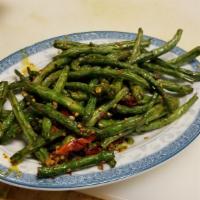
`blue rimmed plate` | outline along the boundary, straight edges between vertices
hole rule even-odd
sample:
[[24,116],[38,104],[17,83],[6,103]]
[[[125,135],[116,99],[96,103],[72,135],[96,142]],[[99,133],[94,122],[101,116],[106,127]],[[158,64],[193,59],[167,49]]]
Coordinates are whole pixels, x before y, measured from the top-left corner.
[[[200,103],[199,99],[193,106],[182,118],[171,124],[161,129],[147,133],[144,135],[134,137],[135,143],[127,150],[121,153],[116,153],[117,164],[115,168],[111,169],[107,166],[105,166],[104,171],[100,171],[95,167],[88,169],[75,172],[71,175],[65,175],[57,177],[53,179],[37,179],[36,174],[39,163],[31,158],[27,159],[17,167],[11,167],[9,161],[8,157],[23,147],[24,144],[20,141],[16,140],[10,144],[2,146],[0,144],[0,180],[3,182],[21,187],[43,190],[61,190],[82,189],[110,183],[138,175],[162,163],[175,155],[188,145],[198,136],[200,129],[200,115],[199,113]],[[53,41],[56,39],[60,39],[67,38],[74,41],[89,42],[91,41],[97,43],[118,41],[125,40],[130,40],[135,38],[135,34],[131,33],[107,31],[100,31],[98,32],[89,32],[72,34],[64,36],[61,36],[43,41],[21,50],[0,61],[0,80],[15,80],[14,69],[19,69],[24,70],[24,66],[27,62],[30,63],[38,68],[42,68],[44,66],[50,61],[52,57],[58,53],[58,50],[52,47]],[[164,56],[165,59],[173,58],[185,52],[179,48],[175,48]],[[150,37],[152,40],[152,44],[150,48],[154,48],[165,43],[165,42],[155,38]],[[194,61],[185,67],[196,69],[199,64],[198,61]],[[200,93],[200,84],[198,83],[193,84],[194,92]],[[189,95],[181,100],[182,102],[186,101],[191,95]],[[24,54],[28,55],[28,59],[24,60]]]

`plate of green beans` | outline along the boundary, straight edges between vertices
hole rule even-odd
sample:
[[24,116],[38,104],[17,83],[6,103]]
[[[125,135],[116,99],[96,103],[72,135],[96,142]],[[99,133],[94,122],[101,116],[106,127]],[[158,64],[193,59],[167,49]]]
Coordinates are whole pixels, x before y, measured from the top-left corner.
[[178,30],[172,38],[166,42],[143,34],[143,30],[139,28],[137,34],[122,32],[105,31],[78,33],[56,37],[34,44],[15,53],[0,61],[0,181],[21,187],[44,190],[66,190],[93,187],[114,182],[138,175],[156,166],[172,157],[187,146],[198,136],[200,129],[200,117],[199,113],[200,103],[198,99],[200,84],[199,62],[195,60],[200,54],[200,48],[196,47],[187,52],[177,47],[182,34],[182,29]]

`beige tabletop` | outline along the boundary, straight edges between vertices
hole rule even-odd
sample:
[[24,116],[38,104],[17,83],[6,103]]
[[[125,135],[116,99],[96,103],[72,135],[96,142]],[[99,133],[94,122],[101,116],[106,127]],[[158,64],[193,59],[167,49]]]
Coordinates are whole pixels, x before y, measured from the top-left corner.
[[[144,29],[145,34],[153,36],[167,40],[173,35],[177,28],[181,28],[185,31],[179,46],[187,50],[200,44],[200,17],[199,13],[200,5],[200,0],[103,0],[9,0],[0,0],[0,59],[17,50],[41,40],[60,35],[77,32],[97,30],[108,30],[136,32],[139,26]],[[191,199],[196,200],[200,200],[200,140],[198,137],[192,144],[177,156],[163,165],[156,168],[140,176],[121,182],[97,188],[84,190],[83,192],[107,199],[131,199],[144,200],[148,199],[159,200],[173,200],[177,199],[186,200]]]

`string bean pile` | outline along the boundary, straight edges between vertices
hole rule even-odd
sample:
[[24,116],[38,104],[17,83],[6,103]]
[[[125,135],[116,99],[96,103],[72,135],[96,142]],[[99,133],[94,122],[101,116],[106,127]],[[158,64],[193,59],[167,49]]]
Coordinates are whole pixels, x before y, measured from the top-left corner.
[[[200,80],[200,72],[188,70],[182,66],[190,62],[200,54],[199,46],[171,60],[165,60],[159,57],[172,50],[177,44],[181,38],[182,30],[179,29],[170,41],[166,42],[163,46],[148,51],[152,40],[143,38],[143,31],[140,27],[135,40],[101,44],[91,43],[87,44],[66,40],[55,40],[53,46],[58,49],[63,50],[53,58],[51,62],[40,71],[34,71],[29,68],[26,76],[15,70],[18,80],[11,83],[4,81],[0,82],[0,144],[7,144],[19,136],[26,142],[26,146],[10,158],[11,164],[18,164],[30,155],[40,161],[41,165],[38,169],[38,178],[44,178],[53,177],[96,165],[101,166],[105,162],[113,168],[116,164],[114,152],[123,148],[132,142],[130,136],[137,135],[166,126],[182,116],[195,102],[198,98],[195,93],[186,103],[180,105],[180,98],[193,92],[192,83]],[[8,98],[13,110],[5,110],[4,104]],[[15,94],[21,94],[24,98],[19,101]]]

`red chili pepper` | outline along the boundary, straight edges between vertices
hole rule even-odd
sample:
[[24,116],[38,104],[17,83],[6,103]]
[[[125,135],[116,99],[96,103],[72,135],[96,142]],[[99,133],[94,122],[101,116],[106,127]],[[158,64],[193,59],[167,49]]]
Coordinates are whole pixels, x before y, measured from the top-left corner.
[[61,110],[61,113],[66,116],[69,116],[69,112],[66,110]]
[[120,103],[129,107],[131,107],[137,105],[137,100],[132,96],[127,96],[127,97],[120,101]]
[[92,136],[91,137],[83,138],[76,139],[72,141],[69,143],[63,145],[59,148],[55,150],[57,151],[53,152],[58,155],[66,155],[70,153],[71,152],[75,151],[75,152],[85,148],[86,145],[94,141],[96,137]]
[[101,151],[101,147],[97,146],[94,147],[85,149],[85,154],[88,155],[93,155],[99,153]]
[[52,132],[55,133],[59,130],[54,124],[51,129]]
[[104,118],[107,114],[106,112],[101,112],[100,115],[100,119]]

